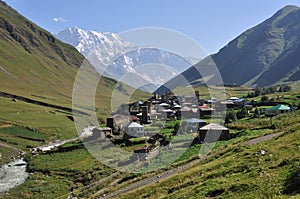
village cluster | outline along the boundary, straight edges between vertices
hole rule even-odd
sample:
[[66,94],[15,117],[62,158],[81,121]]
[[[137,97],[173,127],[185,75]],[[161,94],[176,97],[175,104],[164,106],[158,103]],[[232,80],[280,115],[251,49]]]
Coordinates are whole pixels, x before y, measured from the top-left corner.
[[[127,139],[132,138],[154,137],[161,140],[164,135],[159,133],[164,127],[164,123],[171,121],[180,121],[180,127],[174,127],[173,135],[177,135],[178,132],[196,135],[194,143],[213,142],[221,140],[226,140],[230,139],[230,132],[228,128],[223,125],[226,120],[225,115],[228,110],[234,111],[245,110],[247,114],[254,112],[254,108],[258,110],[260,114],[271,117],[280,114],[289,112],[291,109],[289,106],[281,104],[277,102],[264,102],[250,101],[245,98],[230,97],[229,99],[223,100],[218,100],[214,98],[207,100],[200,98],[199,92],[195,91],[195,95],[181,96],[170,93],[160,96],[156,95],[144,102],[136,102],[125,106],[111,116],[107,118],[106,127],[93,128],[91,140],[96,139],[100,137],[105,139],[122,135],[126,137]],[[221,122],[211,122],[210,118],[219,118]],[[267,106],[261,106],[267,104],[269,108],[262,108]]]

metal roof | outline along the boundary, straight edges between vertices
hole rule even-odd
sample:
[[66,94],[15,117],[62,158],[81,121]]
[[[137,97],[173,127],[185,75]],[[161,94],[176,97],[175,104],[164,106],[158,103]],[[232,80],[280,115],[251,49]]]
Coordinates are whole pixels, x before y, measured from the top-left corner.
[[206,125],[199,129],[202,130],[227,130],[229,129],[221,125],[215,123],[211,123],[207,125]]
[[143,126],[135,122],[130,123],[127,127],[130,128],[142,128]]
[[269,108],[264,109],[268,111],[277,110],[290,110],[290,108],[291,107],[287,106],[281,104],[279,104],[275,106],[270,108]]
[[187,119],[187,122],[190,123],[206,123],[206,121],[199,119],[195,118],[194,118]]

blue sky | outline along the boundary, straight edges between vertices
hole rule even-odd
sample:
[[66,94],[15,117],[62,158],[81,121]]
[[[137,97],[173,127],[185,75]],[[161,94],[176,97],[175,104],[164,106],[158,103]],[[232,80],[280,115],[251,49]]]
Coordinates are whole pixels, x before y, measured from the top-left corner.
[[209,53],[214,53],[245,30],[265,20],[286,5],[295,5],[300,6],[300,0],[196,0],[126,0],[32,0],[28,1],[24,0],[3,0],[9,5],[38,25],[52,33],[56,33],[65,28],[76,26],[88,30],[94,30],[104,32],[110,32],[119,33],[133,28],[152,27],[157,27],[166,28],[178,31],[194,39]]

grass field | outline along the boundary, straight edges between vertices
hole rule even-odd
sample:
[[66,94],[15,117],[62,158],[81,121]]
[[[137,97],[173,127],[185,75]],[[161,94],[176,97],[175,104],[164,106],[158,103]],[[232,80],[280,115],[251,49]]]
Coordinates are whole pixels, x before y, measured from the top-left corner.
[[[217,143],[210,154],[211,158],[156,184],[126,193],[121,198],[246,198],[299,198],[300,176],[300,156],[299,152],[300,142],[300,119],[299,112],[275,117],[271,126],[269,118],[254,119],[250,118],[237,121],[228,125],[235,137],[231,140]],[[59,41],[48,32],[35,25],[4,4],[0,3],[0,15],[2,27],[0,31],[0,61],[1,65],[0,78],[0,91],[67,108],[72,108],[72,93],[78,91],[82,100],[75,109],[91,112],[95,108],[99,121],[103,125],[107,116],[112,113],[112,96],[119,86],[115,80],[102,77],[97,85],[99,77],[94,68],[89,67],[85,74],[81,77],[82,89],[73,88],[78,69],[84,64],[88,64],[76,49]],[[29,164],[28,168],[29,178],[21,185],[0,196],[0,198],[67,198],[69,188],[73,187],[75,196],[79,198],[88,198],[98,191],[113,184],[110,190],[116,190],[133,180],[155,175],[155,173],[147,173],[142,175],[122,173],[106,166],[94,158],[87,150],[79,140],[61,146],[50,152],[32,156],[28,153],[25,157]],[[58,139],[62,140],[78,136],[72,117],[72,113],[55,108],[46,107],[17,100],[0,97],[0,165],[17,156],[20,150],[28,152],[32,147],[39,146]],[[228,87],[224,90],[218,87],[210,87],[211,92],[205,87],[188,88],[184,87],[176,89],[177,94],[194,94],[194,91],[199,91],[201,98],[208,99],[214,96],[214,91],[228,98],[232,96],[241,97],[246,96],[252,89],[245,87]],[[123,92],[118,92],[114,98],[117,102],[124,103],[147,99],[151,95],[122,84]],[[196,145],[188,149],[181,147],[188,135],[177,138],[178,154],[184,152],[174,164],[183,164],[198,157],[200,145]],[[299,93],[268,94],[269,98],[281,99],[290,104],[299,105]],[[244,141],[282,130],[282,135],[269,141],[250,146]],[[160,132],[169,137],[175,124],[171,122]],[[95,95],[91,96],[89,89],[91,85],[95,86]],[[164,153],[161,158],[167,160],[172,155]],[[299,82],[293,85],[293,89],[299,89]],[[155,167],[161,162],[152,162],[151,166]],[[260,154],[261,150],[266,151],[265,155]],[[113,157],[112,161],[123,156]],[[260,100],[260,96],[252,100]],[[126,150],[133,150],[129,146]],[[104,182],[99,181],[107,178]]]
[[[300,166],[300,155],[299,151],[300,141],[300,113],[298,112],[293,114],[284,116],[280,116],[276,119],[279,125],[293,118],[291,122],[278,126],[277,131],[284,130],[284,133],[277,138],[251,146],[240,141],[244,139],[246,140],[268,132],[258,132],[251,136],[252,131],[248,131],[250,135],[245,138],[242,134],[239,138],[229,141],[232,143],[220,144],[211,154],[211,158],[171,177],[161,181],[153,185],[147,186],[122,195],[117,198],[216,198],[299,198],[299,192],[300,180],[299,176]],[[262,150],[266,151],[265,156],[258,153]],[[192,156],[193,152],[188,156]]]
[[[245,120],[241,120],[231,124],[231,128],[235,126],[237,127],[233,132],[237,137],[227,141],[218,142],[210,154],[211,158],[156,184],[139,189],[121,196],[120,198],[138,198],[142,197],[159,198],[171,197],[172,198],[197,198],[214,197],[221,198],[225,197],[244,198],[256,198],[262,196],[267,198],[279,196],[286,199],[296,193],[293,182],[297,179],[300,156],[299,152],[300,112],[277,116],[273,119],[276,129],[270,128],[268,117],[260,121],[257,119]],[[26,182],[19,187],[12,190],[4,198],[14,198],[18,196],[22,196],[22,198],[34,198],[49,197],[53,198],[61,196],[66,198],[67,191],[70,186],[74,187],[75,195],[84,198],[89,197],[98,190],[108,186],[108,184],[116,180],[121,180],[120,187],[129,182],[135,178],[142,178],[152,174],[150,173],[139,175],[121,173],[102,184],[97,184],[98,181],[116,172],[116,171],[103,165],[87,152],[80,142],[69,143],[52,152],[34,157],[30,160],[29,171],[33,173]],[[279,131],[285,132],[278,137],[268,141],[251,146],[246,144],[246,140]],[[195,145],[187,150],[174,164],[182,164],[198,156],[201,145]],[[85,192],[83,188],[92,184],[92,188]],[[266,151],[266,155],[259,155],[260,150]],[[113,190],[118,188],[118,182]],[[297,198],[298,194],[293,197]]]
[[[20,101],[14,102],[11,99],[7,98],[0,97],[0,102],[2,106],[0,114],[0,121],[6,123],[29,128],[40,133],[41,135],[45,135],[44,139],[48,140],[61,139],[65,139],[77,136],[76,130],[74,125],[72,121],[67,118],[72,113],[65,113],[51,108],[35,105]],[[31,135],[34,136],[34,134]]]
[[[27,151],[36,146],[44,145],[45,143],[59,139],[66,139],[78,136],[74,124],[68,117],[72,113],[63,112],[56,109],[41,106],[20,101],[15,102],[8,98],[0,97],[1,110],[0,113],[0,146],[2,150],[2,155],[1,162],[8,162],[12,156],[17,157],[17,150]],[[14,150],[8,147],[14,147]]]
[[[212,159],[196,166],[187,171],[182,172],[154,186],[149,186],[123,196],[123,198],[154,197],[162,198],[168,196],[176,198],[205,197],[238,197],[242,193],[248,194],[250,198],[256,197],[262,194],[262,190],[266,189],[265,196],[281,195],[286,198],[291,195],[282,195],[285,189],[290,190],[288,183],[294,180],[293,174],[297,176],[297,170],[293,171],[293,167],[297,167],[299,155],[296,150],[300,143],[298,142],[300,117],[299,112],[290,114],[280,115],[273,118],[273,126],[271,126],[269,118],[247,118],[228,124],[234,137],[232,140],[217,142],[211,154]],[[144,178],[152,173],[142,175],[119,173],[103,183],[97,184],[100,180],[118,172],[102,164],[89,153],[80,142],[66,144],[52,152],[33,157],[28,155],[30,176],[26,182],[3,196],[5,198],[67,198],[68,188],[73,186],[75,195],[81,198],[87,198],[116,180],[121,182],[120,187],[136,178]],[[7,144],[17,149],[0,146],[1,159],[2,163],[7,162],[18,150],[28,150],[33,147],[58,139],[65,139],[77,136],[73,122],[68,117],[72,113],[19,101],[15,102],[7,98],[0,97],[0,102],[3,106],[0,115],[0,143]],[[187,148],[183,144],[189,135],[182,135],[176,139],[177,154],[181,154],[174,164],[183,164],[198,156],[201,145],[197,145]],[[253,146],[244,145],[244,142],[250,139],[282,130],[284,135],[274,141],[268,141],[269,145],[260,144]],[[162,134],[169,136],[177,122],[170,121],[165,124],[165,129],[161,130]],[[267,151],[268,156],[254,156],[259,149]],[[272,180],[280,187],[269,191],[266,187],[271,186]],[[169,159],[169,153],[161,154],[161,159]],[[135,146],[130,146],[125,149],[129,151],[136,147],[146,145],[142,144]],[[155,168],[162,163],[153,161],[151,166]],[[285,96],[286,100],[294,100],[295,93],[289,97]],[[284,161],[289,162],[284,166],[274,167]],[[99,112],[105,119],[104,108]],[[254,182],[255,178],[259,179],[257,186]],[[242,91],[235,91],[233,95],[235,95]],[[287,144],[279,144],[280,140]],[[283,149],[281,154],[276,152]],[[258,190],[257,192],[250,194],[254,190]],[[287,151],[292,151],[289,155]]]
[[31,174],[25,183],[18,187],[11,190],[4,198],[66,198],[68,195],[68,190],[71,186],[76,190],[82,190],[75,193],[83,197],[88,196],[89,192],[85,193],[81,188],[108,176],[115,171],[103,165],[94,158],[84,147],[80,142],[75,142],[73,143],[69,143],[62,146],[50,153],[46,154],[42,154],[36,157],[27,156],[26,159],[29,160],[29,165],[28,170]]

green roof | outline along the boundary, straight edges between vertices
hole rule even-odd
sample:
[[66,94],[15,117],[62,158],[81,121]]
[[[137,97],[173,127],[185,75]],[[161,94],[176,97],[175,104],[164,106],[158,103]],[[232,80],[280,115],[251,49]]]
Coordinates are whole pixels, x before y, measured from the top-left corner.
[[275,110],[290,110],[290,108],[291,107],[287,106],[281,104],[279,104],[275,106],[270,108],[269,108],[264,109],[270,111]]

